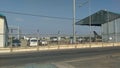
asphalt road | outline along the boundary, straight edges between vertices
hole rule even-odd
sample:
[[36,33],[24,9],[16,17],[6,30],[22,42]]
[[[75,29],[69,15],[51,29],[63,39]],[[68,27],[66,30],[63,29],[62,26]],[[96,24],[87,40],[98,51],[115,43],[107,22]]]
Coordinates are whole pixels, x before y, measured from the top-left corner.
[[76,58],[90,57],[92,56],[107,55],[112,55],[114,53],[120,53],[120,47],[106,47],[102,48],[95,48],[79,49],[74,49],[54,50],[44,51],[36,52],[16,53],[4,54],[0,54],[0,66],[4,66],[17,65],[32,63],[38,63],[36,62],[43,63],[55,62],[60,61],[58,62],[72,60]]

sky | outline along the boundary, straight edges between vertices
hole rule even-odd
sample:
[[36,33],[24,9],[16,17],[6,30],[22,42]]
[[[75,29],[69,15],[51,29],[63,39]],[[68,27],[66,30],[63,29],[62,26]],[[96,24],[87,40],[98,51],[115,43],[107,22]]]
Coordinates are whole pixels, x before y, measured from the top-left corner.
[[[73,22],[72,17],[73,19],[73,0],[0,0],[0,14],[2,14],[6,16],[8,25],[10,27],[15,27],[19,26],[23,34],[24,33],[37,33],[37,31],[38,29],[41,34],[56,34],[59,30],[61,34],[72,34],[73,30],[72,26]],[[113,12],[120,13],[120,0],[90,0],[90,14],[89,11],[89,4],[87,3],[80,7],[80,3],[81,4],[87,1],[88,0],[76,0],[76,19],[82,19],[100,10],[102,10],[106,9]],[[76,33],[79,34],[85,34],[89,32],[89,27],[85,26],[81,26],[77,25],[76,28]],[[7,12],[14,12],[30,14],[35,15],[40,15],[40,16],[22,15],[18,14],[4,13]],[[92,29],[97,31],[100,32],[100,27],[93,27]],[[71,19],[67,19],[51,18],[52,17],[68,18],[72,18]],[[40,17],[41,15],[44,16],[50,16],[48,17]],[[4,11],[6,12],[3,12]]]

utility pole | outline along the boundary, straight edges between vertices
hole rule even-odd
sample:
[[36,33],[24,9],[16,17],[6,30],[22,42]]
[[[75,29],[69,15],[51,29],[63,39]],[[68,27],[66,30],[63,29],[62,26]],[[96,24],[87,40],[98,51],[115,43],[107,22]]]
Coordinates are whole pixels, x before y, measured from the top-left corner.
[[104,10],[107,12],[107,30],[108,38],[108,42],[110,42],[110,38],[109,31],[109,13],[107,9]]
[[73,0],[73,42],[71,43],[76,43],[76,39],[75,32],[75,21],[76,23],[75,18],[75,13],[76,15],[75,11],[76,9],[75,8],[76,2],[75,4],[76,0]]
[[39,29],[37,29],[37,36],[38,34],[37,41],[37,51],[39,51]]
[[18,32],[18,40],[20,40],[20,30],[19,25],[17,30]]
[[92,41],[91,36],[91,30],[92,32],[91,25],[92,21],[91,20],[92,16],[91,18],[91,4],[90,0],[88,0],[89,4],[89,25],[90,31],[89,40],[89,44],[91,48],[91,39]]
[[13,29],[11,29],[11,39],[10,37],[11,41],[10,52],[13,52],[13,38],[12,33],[13,35]]
[[[76,8],[75,10],[76,6],[76,0],[73,0],[73,39],[72,43],[76,43],[76,28],[75,30],[76,26],[75,28],[76,18]],[[88,0],[85,2],[80,4],[80,8],[81,7],[89,2],[89,5],[90,7],[90,0]],[[91,30],[91,17],[89,18],[90,24],[90,32]],[[90,8],[89,6],[89,15],[90,14],[90,10],[91,12]],[[90,36],[90,40],[91,42],[91,38]]]

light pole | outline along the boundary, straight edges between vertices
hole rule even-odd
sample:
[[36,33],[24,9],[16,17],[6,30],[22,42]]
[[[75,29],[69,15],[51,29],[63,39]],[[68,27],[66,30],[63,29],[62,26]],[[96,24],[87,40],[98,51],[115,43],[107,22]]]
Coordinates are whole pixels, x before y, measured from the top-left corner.
[[[76,43],[76,33],[75,35],[76,29],[75,30],[76,26],[75,28],[76,17],[76,10],[75,12],[76,8],[75,10],[76,2],[76,0],[73,0],[73,43]],[[90,0],[88,0],[85,2],[80,4],[80,8],[81,7],[89,2],[89,7],[90,5]],[[91,22],[91,16],[89,20],[90,20],[90,24]],[[90,26],[90,30],[91,32],[91,28]],[[90,6],[89,9],[90,10]],[[89,12],[90,15],[90,11]],[[91,41],[91,40],[90,39],[90,41]]]
[[17,29],[18,33],[18,40],[20,40],[20,30],[19,25]]
[[89,44],[91,48],[91,29],[92,31],[91,26],[91,21],[92,23],[91,18],[92,18],[91,15],[91,5],[90,0],[88,0],[89,4],[89,25],[90,33],[89,37],[90,35],[89,40]]
[[75,32],[75,21],[76,23],[75,17],[75,13],[76,15],[75,11],[76,9],[75,8],[76,2],[75,4],[76,0],[73,0],[73,43],[76,43],[76,39]]
[[39,29],[37,29],[37,36],[38,34],[37,41],[37,51],[39,51]]
[[13,38],[12,33],[13,35],[13,29],[11,29],[11,41],[10,52],[13,52]]
[[[81,7],[86,4],[88,3],[89,5],[88,4],[89,12],[89,21],[90,31],[90,35],[91,33],[91,16],[90,15],[91,11],[90,4],[90,0],[86,0],[85,2],[79,4],[81,5],[78,7]],[[89,34],[90,38],[89,36],[90,41],[89,39],[90,45],[91,48],[91,34],[90,36]]]

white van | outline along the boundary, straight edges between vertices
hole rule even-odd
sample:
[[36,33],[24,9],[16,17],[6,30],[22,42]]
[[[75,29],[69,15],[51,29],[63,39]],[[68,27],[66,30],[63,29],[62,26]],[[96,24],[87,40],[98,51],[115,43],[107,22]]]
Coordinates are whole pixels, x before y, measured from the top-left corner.
[[37,46],[38,45],[38,41],[37,38],[30,38],[29,43],[30,46]]

